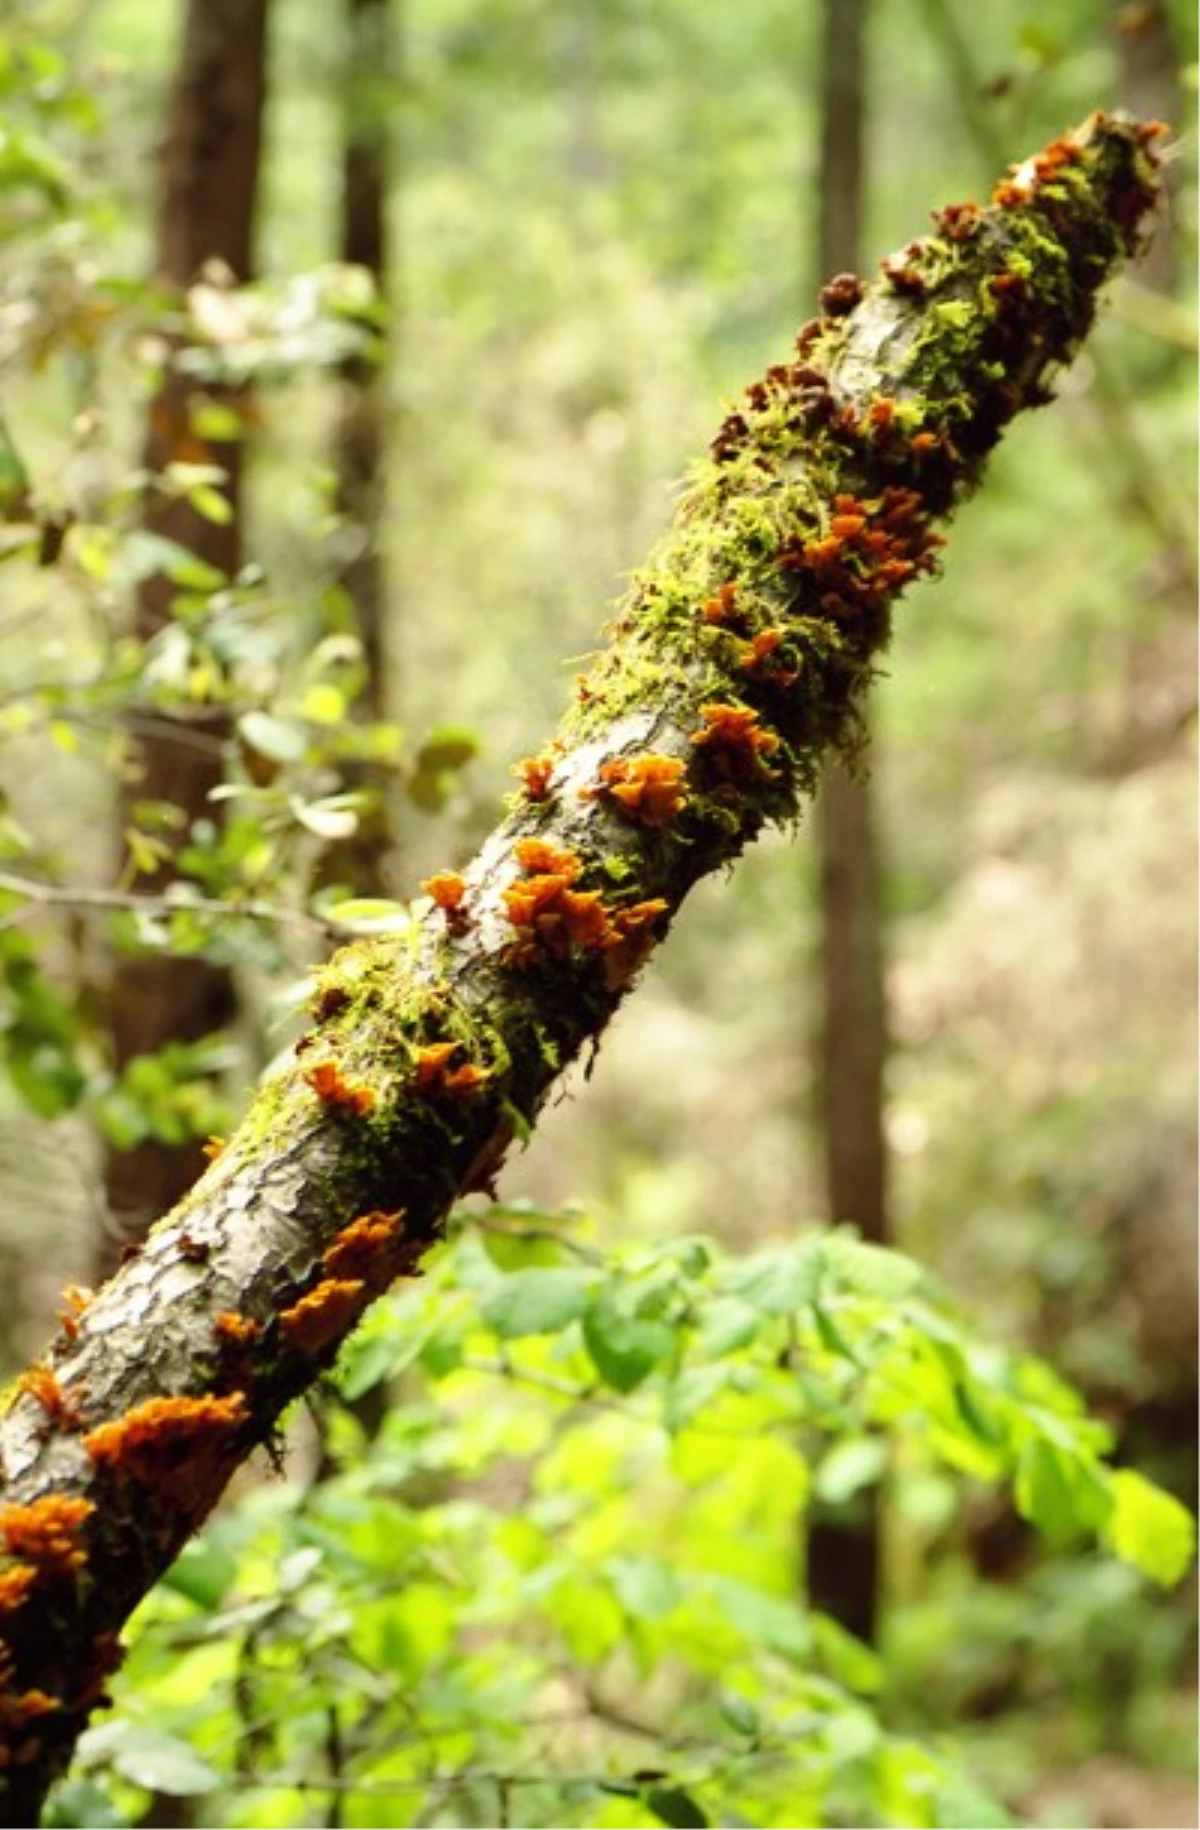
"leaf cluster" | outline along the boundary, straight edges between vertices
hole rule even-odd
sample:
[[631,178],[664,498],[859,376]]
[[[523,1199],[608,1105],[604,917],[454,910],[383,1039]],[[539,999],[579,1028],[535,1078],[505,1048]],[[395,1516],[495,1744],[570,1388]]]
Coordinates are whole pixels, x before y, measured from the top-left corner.
[[[427,1276],[378,1306],[348,1345],[316,1415],[325,1479],[256,1487],[190,1547],[145,1609],[114,1717],[85,1735],[76,1777],[59,1792],[56,1822],[133,1822],[147,1789],[203,1796],[210,1820],[242,1825],[305,1823],[317,1799],[336,1799],[345,1824],[491,1822],[512,1810],[526,1824],[1008,1823],[1004,1810],[969,1781],[954,1754],[891,1728],[879,1658],[806,1602],[795,1525],[809,1504],[942,1467],[964,1483],[1008,1483],[1020,1511],[1056,1544],[1096,1544],[1158,1583],[1177,1581],[1192,1557],[1192,1522],[1178,1504],[1136,1474],[1107,1464],[1108,1433],[1045,1363],[983,1345],[913,1260],[838,1230],[735,1258],[700,1236],[602,1255],[581,1219],[516,1206],[465,1217]],[[358,1422],[366,1398],[398,1397],[371,1435]]]

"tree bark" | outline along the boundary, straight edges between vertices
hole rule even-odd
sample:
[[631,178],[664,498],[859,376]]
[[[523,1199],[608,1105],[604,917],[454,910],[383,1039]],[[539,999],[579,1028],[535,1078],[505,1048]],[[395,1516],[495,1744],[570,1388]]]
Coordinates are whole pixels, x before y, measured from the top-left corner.
[[408,934],[354,944],[335,955],[315,986],[314,1024],[291,1065],[262,1089],[220,1159],[91,1303],[74,1302],[44,1362],[29,1370],[2,1425],[0,1774],[8,1823],[31,1823],[120,1657],[118,1635],[129,1613],[204,1518],[233,1473],[331,1358],[368,1303],[396,1276],[415,1274],[461,1192],[489,1188],[514,1138],[529,1129],[564,1067],[596,1040],[696,880],[731,863],[769,822],[790,822],[817,785],[826,751],[856,743],[860,703],[904,581],[933,565],[932,519],[947,517],[1015,413],[1046,398],[1047,381],[1091,326],[1097,287],[1134,246],[1159,188],[1153,138],[1128,119],[1097,116],[1004,180],[990,209],[945,212],[939,234],[896,255],[861,299],[825,292],[826,317],[801,331],[798,357],[771,368],[728,415],[680,502],[671,529],[634,584],[547,750],[523,763],[512,809],[462,876],[440,875]]
[[[180,294],[214,260],[238,283],[250,276],[264,104],[267,0],[190,0],[163,153],[155,277]],[[237,1009],[230,969],[202,959],[122,952],[113,960],[108,997],[113,1068],[119,1073],[138,1056],[153,1055],[170,1041],[195,1042],[230,1025]],[[222,489],[232,511],[227,522],[208,520],[183,499],[170,500],[151,489],[142,522],[149,531],[173,540],[229,577],[241,566],[241,442],[203,440],[192,427],[196,385],[172,364],[150,408],[144,466],[155,477],[178,459],[221,466],[227,477]],[[129,741],[135,779],[123,781],[119,799],[120,832],[136,824],[137,802],[158,802],[180,810],[179,843],[185,843],[197,819],[218,817],[208,795],[222,779],[228,720],[219,708],[200,708],[186,719],[162,715]],[[199,1141],[174,1145],[150,1137],[129,1150],[108,1149],[104,1171],[109,1230],[98,1246],[99,1274],[112,1270],[123,1242],[135,1238],[192,1184],[204,1164]],[[146,644],[169,622],[176,587],[161,573],[145,580],[138,593],[134,634]],[[139,873],[130,886],[150,894],[161,892],[174,871],[168,858],[156,870]],[[209,388],[206,393],[236,408],[236,398]]]
[[[887,1036],[879,890],[881,873],[871,778],[836,762],[828,769],[817,806],[820,885],[822,1002],[818,1078],[820,1135],[824,1158],[825,1210],[830,1223],[852,1222],[867,1239],[882,1243],[888,1239],[884,1091]],[[819,170],[818,272],[854,272],[861,256],[866,100],[865,40],[869,0],[825,0],[821,154]],[[871,1486],[833,1513],[814,1503],[806,1553],[811,1602],[867,1642],[876,1637],[880,1555],[879,1491]]]
[[[380,299],[387,299],[389,283],[388,195],[393,156],[388,110],[380,106],[375,86],[391,72],[395,52],[390,0],[347,0],[346,18],[348,47],[343,99],[343,138],[340,258],[371,273]],[[343,583],[354,604],[367,662],[366,702],[370,717],[385,716],[386,592],[378,540],[382,518],[387,438],[382,383],[382,338],[372,352],[351,358],[343,367],[344,395],[335,441],[340,504],[362,532],[361,547],[343,571]]]
[[[381,550],[390,442],[387,415],[387,348],[392,319],[387,330],[371,322],[371,348],[348,359],[342,368],[334,447],[339,509],[347,521],[346,535],[354,544],[339,577],[353,610],[364,656],[365,684],[355,712],[373,722],[388,717],[392,600]],[[342,91],[343,141],[339,258],[372,274],[377,298],[392,308],[388,203],[394,157],[390,104],[383,101],[395,73],[396,38],[391,0],[345,0],[346,57]],[[344,787],[363,792],[366,801],[354,834],[328,848],[319,864],[323,881],[347,884],[360,896],[383,895],[387,888],[385,863],[393,841],[382,768],[361,762],[345,768]]]

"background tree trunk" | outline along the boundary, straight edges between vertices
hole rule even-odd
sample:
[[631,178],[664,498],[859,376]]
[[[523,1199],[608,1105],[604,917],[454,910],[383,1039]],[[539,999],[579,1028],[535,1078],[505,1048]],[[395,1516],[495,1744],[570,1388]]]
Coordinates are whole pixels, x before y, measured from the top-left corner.
[[[342,170],[339,258],[366,270],[374,280],[376,296],[389,310],[387,329],[371,321],[371,346],[342,366],[338,417],[334,437],[334,465],[349,554],[340,572],[363,647],[366,681],[355,711],[372,723],[388,717],[391,657],[395,647],[391,620],[395,605],[380,546],[393,444],[387,409],[393,300],[388,205],[393,176],[395,87],[398,38],[391,0],[345,0],[345,58],[342,74]],[[367,763],[346,768],[343,785],[363,792],[366,800],[354,835],[331,846],[321,859],[321,878],[347,885],[358,895],[371,896],[386,893],[386,862],[394,840],[383,771]]]
[[[264,105],[267,0],[190,0],[163,152],[155,277],[174,291],[192,285],[208,262],[219,262],[224,276],[239,283],[250,276]],[[206,960],[120,952],[114,958],[108,992],[113,1068],[119,1074],[134,1058],[154,1054],[170,1041],[194,1042],[229,1026],[237,1010],[231,972]],[[191,425],[197,388],[170,363],[150,410],[144,461],[152,475],[178,459],[220,465],[227,473],[223,491],[233,512],[225,523],[208,520],[185,501],[147,494],[143,525],[180,544],[228,576],[237,573],[242,554],[241,440],[206,441]],[[184,843],[196,819],[220,817],[207,797],[222,778],[228,723],[222,710],[202,708],[187,718],[160,716],[130,725],[128,772],[119,796],[121,836],[137,823],[138,803],[163,803],[180,810],[174,843]],[[110,1230],[97,1249],[101,1276],[111,1270],[121,1246],[178,1199],[204,1166],[199,1141],[175,1145],[149,1138],[130,1150],[108,1149],[104,1178]],[[168,622],[176,587],[162,574],[147,579],[138,592],[134,631],[146,643]],[[159,892],[173,872],[168,858],[157,868],[125,877],[133,889]],[[224,396],[221,404],[237,408],[236,398]]]
[[[818,1097],[827,1220],[853,1223],[865,1238],[882,1243],[888,1238],[886,1149],[883,1104],[887,1044],[880,908],[880,869],[871,779],[836,760],[826,775],[817,808],[820,886],[822,1019],[819,1041]],[[860,258],[866,109],[865,37],[869,0],[825,0],[817,271],[825,276],[856,269]],[[835,1511],[816,1502],[810,1520],[807,1569],[810,1600],[864,1640],[875,1639],[880,1563],[879,1489],[871,1485]]]

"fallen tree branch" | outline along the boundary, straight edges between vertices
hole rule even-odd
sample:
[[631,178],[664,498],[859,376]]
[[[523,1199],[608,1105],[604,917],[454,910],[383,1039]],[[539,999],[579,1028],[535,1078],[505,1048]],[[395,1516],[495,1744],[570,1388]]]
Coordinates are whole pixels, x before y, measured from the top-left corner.
[[886,261],[875,285],[840,275],[821,294],[823,316],[801,330],[795,355],[747,389],[689,482],[668,535],[633,585],[554,740],[523,764],[511,811],[466,872],[430,879],[430,905],[408,935],[359,942],[337,953],[316,982],[313,1027],[206,1175],[94,1300],[73,1292],[45,1360],[29,1368],[1,1428],[0,1747],[5,1823],[32,1823],[120,1658],[118,1632],[289,1401],[312,1382],[373,1298],[398,1276],[415,1274],[460,1193],[489,1188],[514,1137],[526,1135],[561,1070],[598,1036],[696,880],[733,860],[767,823],[791,820],[815,786],[827,750],[855,751],[858,704],[888,634],[891,602],[910,580],[933,569],[939,538],[931,529],[975,483],[986,455],[1016,412],[1047,400],[1049,382],[1091,326],[1098,287],[1132,251],[1158,191],[1157,128],[1099,115],[1009,174],[987,209],[951,205],[933,235]]

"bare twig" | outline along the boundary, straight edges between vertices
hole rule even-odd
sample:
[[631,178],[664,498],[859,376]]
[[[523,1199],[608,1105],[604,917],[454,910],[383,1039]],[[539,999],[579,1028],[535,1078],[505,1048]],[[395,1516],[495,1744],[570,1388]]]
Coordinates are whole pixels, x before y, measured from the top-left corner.
[[228,900],[201,896],[173,897],[169,895],[156,896],[109,889],[53,885],[0,870],[0,891],[8,891],[25,899],[29,907],[14,911],[0,920],[0,932],[16,926],[39,908],[69,908],[75,910],[103,912],[121,911],[158,918],[190,913],[257,920],[300,929],[334,939],[351,937],[356,931],[351,926],[256,899]]

